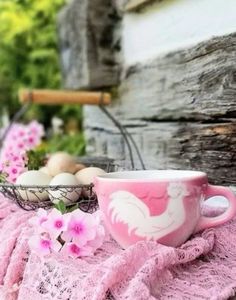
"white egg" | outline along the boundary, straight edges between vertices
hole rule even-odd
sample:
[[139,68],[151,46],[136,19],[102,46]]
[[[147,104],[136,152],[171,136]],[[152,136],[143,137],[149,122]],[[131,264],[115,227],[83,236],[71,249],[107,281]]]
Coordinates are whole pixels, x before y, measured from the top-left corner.
[[[51,180],[51,176],[48,175],[40,171],[36,170],[30,170],[32,171],[27,171],[18,176],[18,177],[15,184],[24,186],[33,185],[37,185],[35,186],[44,185],[48,185]],[[19,192],[21,197],[25,200],[36,201],[44,201],[48,199],[48,194],[46,190],[39,191],[39,188],[29,188],[25,189],[18,189]]]
[[[61,200],[66,204],[68,204],[77,200],[78,200],[78,190],[76,190],[72,188],[62,188],[64,187],[53,190],[51,189],[49,193],[49,197],[53,203],[57,203]],[[57,175],[51,180],[51,181],[49,185],[52,186],[63,186],[67,185],[72,186],[78,186],[78,181],[74,174],[67,173],[61,173]]]
[[85,168],[77,172],[75,175],[79,183],[84,185],[93,183],[96,176],[102,175],[106,173],[105,171],[99,168],[95,167],[87,167],[89,168]]

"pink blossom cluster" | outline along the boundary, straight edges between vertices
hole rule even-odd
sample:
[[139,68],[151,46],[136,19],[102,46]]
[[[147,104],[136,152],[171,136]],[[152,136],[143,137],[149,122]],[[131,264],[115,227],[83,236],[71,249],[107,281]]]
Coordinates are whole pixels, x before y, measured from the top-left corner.
[[53,208],[49,213],[45,209],[40,209],[37,211],[37,215],[29,220],[34,229],[34,233],[29,242],[30,249],[40,255],[47,255],[54,252],[59,252],[66,256],[77,258],[80,257],[93,255],[96,250],[102,245],[105,235],[104,227],[101,223],[101,217],[99,211],[93,214],[89,214],[77,209],[69,213],[63,214],[57,209]]
[[42,125],[36,121],[33,121],[27,125],[17,123],[12,126],[4,141],[3,146],[1,150],[0,157],[0,171],[7,175],[7,181],[14,184],[18,176],[26,170],[27,157],[26,152],[33,149],[41,143],[42,138],[44,134],[44,129]]

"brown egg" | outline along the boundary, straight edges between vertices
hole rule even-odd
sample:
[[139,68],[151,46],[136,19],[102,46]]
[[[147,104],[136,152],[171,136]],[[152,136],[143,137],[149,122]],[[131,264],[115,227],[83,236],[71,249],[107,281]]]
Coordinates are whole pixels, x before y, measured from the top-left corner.
[[82,164],[78,163],[76,165],[76,171],[74,172],[77,172],[81,170],[86,168],[86,166]]
[[50,176],[51,176],[51,175],[48,168],[45,166],[46,167],[42,167],[38,170],[40,171]]
[[79,183],[85,185],[89,184],[94,182],[94,178],[99,175],[102,175],[106,173],[105,171],[99,168],[95,167],[87,167],[77,172],[75,175]]
[[57,176],[55,175],[65,172],[74,174],[77,170],[76,166],[76,162],[75,158],[67,153],[63,152],[57,152],[50,157],[47,163],[47,167],[49,171],[49,173],[53,176]]

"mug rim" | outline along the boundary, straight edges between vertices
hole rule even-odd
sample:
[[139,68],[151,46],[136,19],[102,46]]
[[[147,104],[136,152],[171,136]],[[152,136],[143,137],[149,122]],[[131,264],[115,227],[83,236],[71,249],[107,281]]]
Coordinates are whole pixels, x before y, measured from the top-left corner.
[[[169,169],[165,170],[158,170],[154,169],[152,170],[136,170],[124,171],[112,172],[101,175],[96,176],[97,179],[104,181],[109,181],[116,182],[114,181],[139,182],[151,182],[156,181],[160,182],[167,181],[186,181],[198,179],[203,178],[207,178],[207,174],[201,171],[187,170],[173,170]],[[149,179],[144,177],[146,172],[146,176],[149,175]],[[154,172],[156,176],[152,176]],[[136,174],[136,178],[131,176],[135,176]],[[126,177],[124,179],[124,176],[128,176]]]

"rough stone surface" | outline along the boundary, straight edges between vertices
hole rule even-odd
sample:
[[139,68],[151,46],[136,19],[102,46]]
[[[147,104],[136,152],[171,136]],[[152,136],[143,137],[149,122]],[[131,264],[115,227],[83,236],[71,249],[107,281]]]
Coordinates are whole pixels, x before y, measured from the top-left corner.
[[62,67],[65,87],[71,89],[78,89],[85,88],[94,89],[108,87],[118,84],[119,78],[119,39],[114,28],[117,28],[120,20],[114,5],[112,5],[112,0],[73,0],[60,12],[58,20],[59,35],[60,41]]

